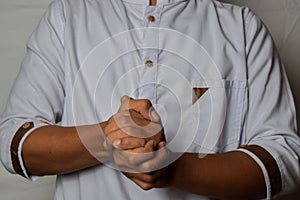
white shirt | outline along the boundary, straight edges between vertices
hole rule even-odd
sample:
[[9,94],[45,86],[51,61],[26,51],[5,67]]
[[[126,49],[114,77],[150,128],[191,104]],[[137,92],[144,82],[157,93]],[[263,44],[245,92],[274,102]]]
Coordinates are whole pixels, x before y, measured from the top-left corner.
[[[10,144],[15,133],[21,125],[27,122],[34,122],[35,127],[23,137],[19,149],[20,161],[27,178],[34,179],[38,177],[28,176],[22,163],[21,154],[22,143],[33,130],[44,125],[40,120],[53,124],[59,123],[63,126],[71,126],[98,123],[106,120],[118,110],[120,97],[124,95],[150,99],[162,118],[169,148],[174,151],[183,152],[219,153],[234,150],[243,151],[256,160],[264,173],[269,200],[271,194],[270,179],[265,167],[256,155],[245,149],[237,149],[242,145],[260,145],[274,157],[280,170],[282,181],[282,191],[286,192],[295,187],[300,178],[299,164],[300,144],[297,135],[294,102],[283,66],[268,31],[258,18],[247,7],[240,7],[209,0],[157,0],[157,6],[148,6],[148,0],[56,0],[49,7],[37,28],[29,39],[27,52],[20,71],[11,93],[0,127],[1,161],[10,172],[14,173],[10,155]],[[56,200],[128,199],[133,200],[168,199],[189,200],[210,198],[171,189],[153,189],[149,191],[142,190],[118,171],[104,165],[69,174],[57,176]],[[197,88],[209,88],[201,97],[192,105],[193,90]]]

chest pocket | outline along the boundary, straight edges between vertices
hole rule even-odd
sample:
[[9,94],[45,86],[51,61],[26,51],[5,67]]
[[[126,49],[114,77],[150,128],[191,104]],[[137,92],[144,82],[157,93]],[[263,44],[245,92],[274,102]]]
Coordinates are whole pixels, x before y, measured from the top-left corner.
[[[213,153],[225,151],[230,145],[238,143],[240,137],[242,126],[242,117],[244,102],[246,91],[246,81],[240,81],[219,79],[221,80],[210,80],[206,81],[200,80],[193,81],[191,90],[193,90],[193,97],[191,97],[193,105],[193,116],[198,123],[197,132],[192,144],[188,150],[192,152],[209,153]],[[203,94],[199,95],[195,94],[195,91],[202,91]]]

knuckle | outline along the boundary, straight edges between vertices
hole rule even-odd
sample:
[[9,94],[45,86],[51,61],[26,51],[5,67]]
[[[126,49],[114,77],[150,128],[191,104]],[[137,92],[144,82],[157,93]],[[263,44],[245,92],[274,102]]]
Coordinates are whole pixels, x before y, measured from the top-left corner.
[[127,121],[128,120],[124,117],[122,117],[117,119],[116,118],[116,123],[118,126],[122,126],[126,125]]
[[151,182],[151,184],[154,180],[154,177],[151,175],[146,175],[145,178],[144,178],[146,182]]
[[123,147],[128,147],[129,142],[128,142],[127,138],[122,138],[120,141],[120,145],[118,146]]
[[151,103],[150,100],[146,99],[142,99],[141,102],[141,106],[143,107],[150,108],[151,107]]
[[151,172],[152,170],[152,165],[149,163],[145,163],[143,167],[143,170],[146,172]]
[[135,129],[132,127],[128,127],[127,130],[127,134],[131,136],[135,136]]
[[154,152],[153,151],[153,146],[151,145],[152,146],[148,145],[147,146],[146,148],[145,146],[145,152],[150,153]]
[[143,138],[139,139],[138,140],[138,145],[142,147],[144,147],[145,143],[146,143],[145,139],[141,139]]
[[113,134],[111,134],[107,136],[107,138],[109,142],[109,144],[111,144],[115,138]]
[[[134,133],[132,128],[130,127],[123,127],[125,128],[121,128],[122,132],[126,134],[126,135],[133,136]],[[124,141],[129,142],[129,138],[128,137],[126,140],[123,141],[126,142]]]
[[159,124],[155,124],[154,122],[153,126],[154,132],[157,134],[162,134],[163,127]]
[[140,132],[139,128],[132,128],[130,133],[132,133],[130,135],[134,137],[135,137],[136,141],[137,141],[141,138],[143,138],[143,134],[141,134],[141,130]]
[[123,164],[123,162],[119,153],[115,151],[113,154],[113,158],[115,163],[116,163],[117,166],[122,166]]
[[121,145],[124,146],[128,146],[130,144],[130,140],[129,142],[128,138],[124,138],[122,139],[121,140]]
[[137,160],[136,156],[132,155],[131,154],[128,158],[128,160],[130,164],[135,165],[135,164],[137,161]]
[[144,190],[147,191],[153,188],[153,185],[149,183],[143,183],[139,186]]
[[126,116],[128,115],[129,111],[127,110],[123,110],[121,111],[117,114],[119,117]]

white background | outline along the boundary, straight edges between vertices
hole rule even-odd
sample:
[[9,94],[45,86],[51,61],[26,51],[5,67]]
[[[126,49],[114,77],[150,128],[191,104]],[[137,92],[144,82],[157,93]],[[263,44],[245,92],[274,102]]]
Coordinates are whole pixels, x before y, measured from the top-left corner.
[[[45,10],[51,0],[0,0],[0,59],[1,63],[0,68],[0,113],[2,113],[13,82],[18,72],[20,64],[25,52],[26,42],[29,36],[36,26],[42,14]],[[246,5],[253,9],[257,15],[261,17],[264,22],[268,27],[274,38],[283,59],[294,95],[297,107],[300,108],[300,65],[300,0],[222,0],[224,1],[242,5]],[[19,199],[28,200],[52,200],[55,186],[55,177],[47,177],[33,183],[29,182],[22,178],[12,175],[5,171],[0,163],[0,200],[15,200]],[[300,196],[300,188],[292,195],[283,197],[280,199],[295,200],[299,200]]]

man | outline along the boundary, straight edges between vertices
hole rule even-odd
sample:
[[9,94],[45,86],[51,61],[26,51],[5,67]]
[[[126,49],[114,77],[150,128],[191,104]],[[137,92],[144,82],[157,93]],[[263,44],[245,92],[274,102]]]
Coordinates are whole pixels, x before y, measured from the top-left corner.
[[8,170],[33,180],[43,175],[58,174],[55,199],[208,199],[212,198],[229,199],[242,199],[269,198],[294,188],[299,182],[299,164],[300,144],[296,132],[295,108],[284,70],[269,33],[260,21],[249,9],[209,0],[161,0],[150,2],[146,0],[57,0],[52,3],[29,40],[27,53],[9,99],[1,124],[1,160]]

